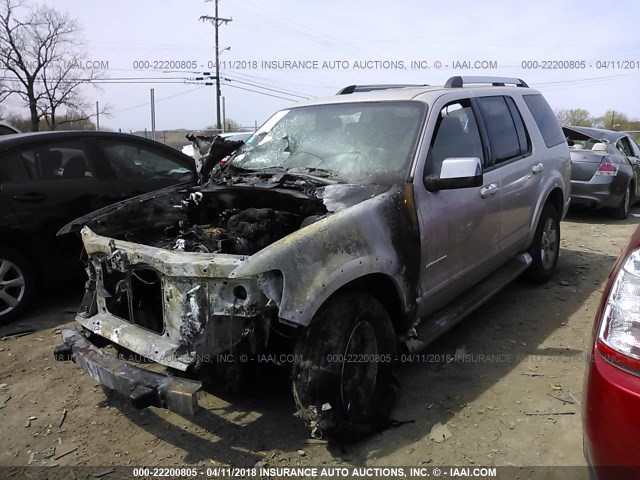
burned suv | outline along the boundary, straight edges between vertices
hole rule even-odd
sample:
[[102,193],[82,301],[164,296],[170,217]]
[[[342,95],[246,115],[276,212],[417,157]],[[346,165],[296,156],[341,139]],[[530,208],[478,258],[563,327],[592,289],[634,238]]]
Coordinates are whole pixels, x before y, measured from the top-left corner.
[[[229,357],[240,363],[257,358],[288,358],[296,407],[314,435],[353,440],[386,425],[396,392],[392,368],[401,353],[423,348],[523,272],[535,283],[550,279],[558,259],[561,220],[569,204],[570,164],[568,147],[554,115],[542,95],[517,78],[453,77],[442,87],[389,88],[310,101],[276,113],[242,146],[216,138],[208,153],[199,183],[150,193],[100,210],[67,226],[61,233],[79,229],[88,255],[86,292],[74,324],[62,329],[64,343],[55,349],[58,360],[73,360],[97,381],[130,397],[136,407],[156,406],[193,414],[202,379],[211,372],[230,369]],[[144,358],[144,368],[103,350],[107,343]],[[166,369],[149,369],[149,361]]]

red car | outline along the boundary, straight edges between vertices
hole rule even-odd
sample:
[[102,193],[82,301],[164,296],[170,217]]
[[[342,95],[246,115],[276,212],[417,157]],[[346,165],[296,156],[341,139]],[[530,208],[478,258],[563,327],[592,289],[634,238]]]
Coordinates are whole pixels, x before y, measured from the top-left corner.
[[585,380],[583,412],[584,454],[590,467],[591,477],[600,480],[640,479],[640,449],[639,445],[640,431],[640,226],[610,272],[595,321],[590,360]]

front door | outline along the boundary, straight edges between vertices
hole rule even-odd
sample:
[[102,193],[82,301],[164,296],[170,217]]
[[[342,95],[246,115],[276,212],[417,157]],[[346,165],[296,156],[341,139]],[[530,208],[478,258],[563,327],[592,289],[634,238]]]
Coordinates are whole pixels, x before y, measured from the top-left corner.
[[494,262],[499,252],[499,243],[501,232],[501,183],[498,172],[489,169],[484,175],[483,186],[433,192],[428,192],[424,186],[424,177],[430,174],[438,175],[443,161],[448,158],[461,157],[478,157],[486,168],[488,166],[476,115],[469,99],[461,99],[445,105],[432,112],[437,118],[429,146],[423,172],[419,167],[413,183],[421,231],[421,295],[419,315],[426,315],[444,305],[492,271]]

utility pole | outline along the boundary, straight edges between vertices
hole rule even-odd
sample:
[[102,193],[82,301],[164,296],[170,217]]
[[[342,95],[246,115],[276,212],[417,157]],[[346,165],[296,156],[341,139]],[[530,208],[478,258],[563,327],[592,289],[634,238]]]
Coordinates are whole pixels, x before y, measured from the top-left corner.
[[99,131],[100,129],[100,116],[99,107],[99,103],[100,102],[96,101],[96,130]]
[[225,101],[225,97],[221,97],[222,103],[222,133],[225,133],[226,125],[226,116]]
[[150,95],[151,113],[151,117],[152,139],[156,141],[156,135],[155,114],[155,99],[154,88],[151,88]]
[[219,64],[219,26],[222,24],[226,24],[232,21],[232,18],[220,18],[218,8],[219,4],[219,0],[215,0],[215,16],[201,16],[200,21],[209,21],[214,25],[215,33],[215,66],[216,88],[216,125],[218,132],[222,131],[221,116],[221,99]]

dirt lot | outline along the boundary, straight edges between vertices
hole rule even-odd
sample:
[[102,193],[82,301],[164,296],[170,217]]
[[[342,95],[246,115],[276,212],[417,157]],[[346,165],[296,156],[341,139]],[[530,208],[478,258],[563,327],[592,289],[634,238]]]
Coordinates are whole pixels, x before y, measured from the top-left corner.
[[72,321],[81,293],[52,292],[26,320],[0,328],[0,337],[25,325],[37,329],[33,334],[0,342],[0,465],[207,465],[253,466],[260,461],[272,465],[319,465],[332,464],[377,465],[584,465],[579,407],[570,399],[581,399],[583,375],[593,316],[610,268],[640,219],[617,222],[595,212],[573,211],[562,225],[562,249],[556,276],[548,285],[534,287],[517,281],[431,347],[419,361],[400,365],[401,390],[393,418],[405,422],[358,444],[345,447],[310,442],[300,419],[294,418],[294,407],[285,373],[268,372],[242,398],[208,394],[202,399],[203,410],[192,420],[157,409],[136,411],[116,395],[107,400],[100,386],[71,363],[55,363],[52,348],[60,342],[58,326]]

